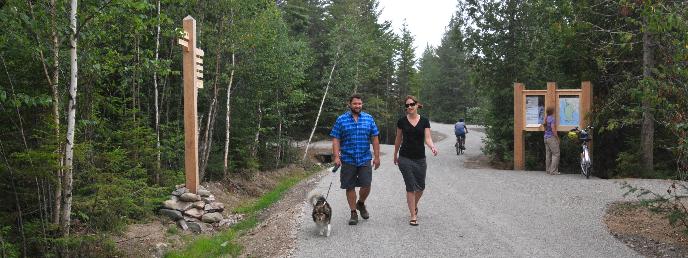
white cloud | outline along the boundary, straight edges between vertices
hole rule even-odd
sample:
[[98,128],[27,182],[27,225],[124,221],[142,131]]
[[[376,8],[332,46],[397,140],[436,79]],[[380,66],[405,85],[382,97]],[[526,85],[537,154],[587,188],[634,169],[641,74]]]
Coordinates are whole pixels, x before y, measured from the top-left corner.
[[438,46],[449,22],[456,10],[457,0],[379,0],[381,12],[380,19],[391,21],[395,32],[399,33],[405,18],[409,29],[415,38],[416,58],[420,58],[426,45]]

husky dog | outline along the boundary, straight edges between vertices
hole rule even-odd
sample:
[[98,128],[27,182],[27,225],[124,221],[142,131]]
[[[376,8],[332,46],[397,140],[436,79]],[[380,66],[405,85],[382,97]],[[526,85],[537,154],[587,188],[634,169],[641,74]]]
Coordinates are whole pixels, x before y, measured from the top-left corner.
[[329,238],[331,228],[330,224],[332,212],[332,210],[330,206],[323,195],[320,193],[314,191],[308,194],[308,201],[313,207],[312,216],[313,220],[317,226],[318,231],[320,235],[324,235]]

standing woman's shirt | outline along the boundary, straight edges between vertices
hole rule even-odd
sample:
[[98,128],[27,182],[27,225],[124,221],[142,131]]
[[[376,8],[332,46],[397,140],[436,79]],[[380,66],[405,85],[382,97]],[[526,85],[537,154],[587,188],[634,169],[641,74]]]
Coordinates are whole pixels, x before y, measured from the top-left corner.
[[402,143],[400,149],[400,156],[405,157],[411,159],[421,159],[426,157],[425,154],[424,144],[425,134],[425,128],[430,128],[430,124],[428,119],[421,116],[419,121],[415,127],[409,121],[405,115],[399,119],[397,123],[397,127],[402,130],[403,136]]
[[546,123],[544,137],[545,139],[553,137],[554,135],[552,128],[552,124],[553,125],[555,121],[554,116],[550,115],[546,117]]

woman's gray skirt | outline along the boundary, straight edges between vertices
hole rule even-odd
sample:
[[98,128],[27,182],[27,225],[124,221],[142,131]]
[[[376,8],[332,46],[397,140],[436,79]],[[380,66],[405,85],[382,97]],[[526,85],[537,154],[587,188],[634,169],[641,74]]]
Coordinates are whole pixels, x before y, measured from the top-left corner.
[[400,170],[404,180],[406,187],[406,191],[409,192],[423,191],[425,188],[425,182],[426,172],[427,166],[425,158],[417,159],[411,159],[401,156],[398,159],[398,166]]

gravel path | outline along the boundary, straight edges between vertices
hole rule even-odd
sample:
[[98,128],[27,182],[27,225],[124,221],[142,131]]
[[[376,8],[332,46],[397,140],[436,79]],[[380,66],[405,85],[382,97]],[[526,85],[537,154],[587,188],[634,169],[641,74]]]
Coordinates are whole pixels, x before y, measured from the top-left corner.
[[[328,257],[341,256],[372,257],[454,257],[458,256],[525,257],[636,257],[641,256],[611,236],[602,220],[607,205],[614,201],[624,200],[621,180],[586,179],[579,175],[550,176],[541,171],[514,171],[485,168],[469,169],[464,166],[464,160],[481,155],[480,146],[484,134],[476,130],[470,131],[467,138],[467,150],[465,155],[457,156],[454,151],[453,126],[434,123],[432,130],[452,136],[436,144],[441,154],[433,158],[426,147],[428,168],[425,193],[419,205],[419,227],[413,227],[408,224],[409,216],[406,206],[403,180],[392,160],[393,146],[385,145],[381,147],[383,154],[381,168],[374,171],[372,191],[367,204],[372,217],[352,227],[347,224],[349,214],[343,189],[339,189],[338,174],[324,176],[316,187],[326,194],[330,181],[335,178],[328,200],[333,207],[332,235],[328,238],[318,236],[315,231],[315,225],[310,219],[310,206],[305,205],[297,234],[295,257]],[[630,183],[661,191],[670,183],[663,180],[629,180]]]

